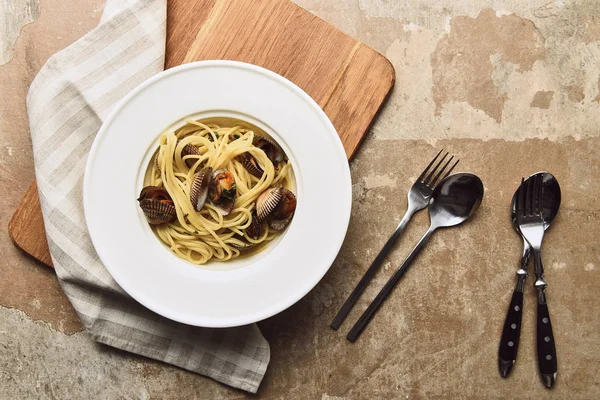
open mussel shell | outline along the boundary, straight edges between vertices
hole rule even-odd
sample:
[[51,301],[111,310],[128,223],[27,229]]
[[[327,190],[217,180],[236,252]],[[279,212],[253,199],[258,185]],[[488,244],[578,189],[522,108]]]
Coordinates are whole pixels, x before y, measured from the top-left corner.
[[[190,143],[188,143],[188,144],[184,146],[181,152],[181,156],[184,157],[190,155],[200,156],[201,155],[200,151],[198,147]],[[186,159],[185,158],[185,162],[188,167],[188,168],[192,168],[195,163],[197,162],[197,158],[195,157],[190,157]]]
[[285,154],[283,150],[274,140],[269,137],[258,135],[254,137],[253,144],[257,147],[264,151],[267,156],[275,166],[284,160]]
[[149,223],[155,225],[166,223],[174,220],[177,216],[174,204],[167,191],[162,188],[154,186],[148,186],[143,188],[138,199],[140,207],[144,213]]
[[249,152],[245,152],[238,156],[237,158],[248,172],[252,175],[260,179],[264,173],[263,169],[259,165],[256,160]]
[[275,230],[283,230],[287,225],[291,219],[295,211],[297,201],[295,195],[289,190],[282,187],[276,188],[269,188],[258,197],[256,205],[257,213],[257,217],[260,223],[261,222],[266,220],[271,228]]
[[190,200],[192,205],[196,211],[200,211],[204,205],[207,199],[209,191],[209,187],[211,183],[213,175],[212,167],[207,167],[198,172],[195,176],[190,189]]

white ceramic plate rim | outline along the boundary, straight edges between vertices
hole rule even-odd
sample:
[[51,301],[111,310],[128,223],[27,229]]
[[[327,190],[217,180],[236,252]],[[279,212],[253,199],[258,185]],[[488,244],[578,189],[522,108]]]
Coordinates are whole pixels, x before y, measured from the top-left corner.
[[[349,168],[343,146],[335,129],[326,115],[311,97],[290,81],[272,71],[253,65],[234,61],[212,60],[190,63],[161,72],[139,85],[116,105],[100,129],[91,148],[86,167],[83,188],[84,212],[92,242],[100,259],[114,279],[127,293],[144,306],[167,318],[190,325],[209,327],[227,327],[244,325],[262,320],[285,310],[306,295],[322,278],[331,266],[341,247],[347,230],[351,211],[351,181]],[[335,210],[329,212],[335,216],[335,225],[324,231],[326,235],[320,248],[315,250],[322,255],[310,274],[291,291],[281,295],[269,307],[262,306],[252,311],[238,314],[230,310],[219,316],[206,316],[202,311],[180,312],[170,303],[173,299],[156,296],[132,276],[129,268],[121,268],[127,263],[123,251],[111,236],[116,236],[106,225],[110,218],[99,213],[98,187],[94,180],[108,179],[97,172],[98,161],[106,158],[103,142],[115,134],[113,126],[123,119],[140,118],[124,113],[124,109],[139,101],[148,101],[148,90],[158,90],[153,87],[179,74],[190,74],[203,69],[224,72],[226,68],[234,74],[254,73],[258,81],[264,78],[277,84],[281,89],[281,95],[288,89],[311,111],[298,117],[305,119],[313,119],[321,124],[319,133],[326,135],[324,148],[329,146],[327,156],[331,158],[330,167],[337,170],[334,195],[336,202]],[[266,254],[260,254],[248,265],[232,272],[211,270],[196,267],[179,259],[169,251],[156,250],[162,258],[156,260],[163,269],[165,261],[170,264],[185,264],[189,267],[175,267],[176,274],[160,275],[166,271],[152,272],[169,279],[194,279],[209,285],[223,285],[224,291],[233,280],[238,286],[245,279],[254,279],[254,274],[264,274],[266,270],[260,270],[277,253],[280,261],[282,256],[281,248],[289,235],[295,237],[297,245],[302,224],[306,225],[308,221],[296,221],[300,214],[308,219],[308,209],[302,205],[303,197],[299,194],[298,209],[294,219],[278,244]],[[251,122],[266,123],[266,129],[270,126],[269,121],[283,117],[265,114],[258,116],[222,107],[222,103],[208,108],[206,116],[221,115],[243,116]],[[281,129],[275,131],[289,155],[298,178],[299,191],[303,185],[302,168],[297,169],[294,149],[287,147],[287,141],[298,141],[297,136],[286,138],[287,132]],[[137,151],[139,159],[147,160],[156,148],[155,144],[148,148]],[[168,126],[157,126],[153,136],[157,138]],[[140,240],[154,240],[157,248],[162,246],[153,233],[151,238],[140,238]],[[170,118],[171,124],[181,119],[180,115]],[[302,259],[290,261],[301,268]],[[282,98],[270,99],[267,101],[285,101],[287,94]],[[291,237],[284,247],[290,250]],[[139,171],[137,171],[137,185],[139,186]],[[247,86],[254,84],[251,78]],[[162,116],[163,120],[169,120],[168,116]],[[144,228],[151,232],[146,223]],[[188,291],[192,299],[195,295]],[[255,289],[254,294],[261,292]],[[309,194],[305,197],[315,197]],[[130,224],[123,229],[129,229]],[[230,278],[223,278],[229,274]]]

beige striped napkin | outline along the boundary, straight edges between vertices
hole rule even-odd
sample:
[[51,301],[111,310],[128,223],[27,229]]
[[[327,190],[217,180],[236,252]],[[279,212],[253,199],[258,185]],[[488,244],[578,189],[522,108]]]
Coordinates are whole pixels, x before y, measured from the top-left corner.
[[269,346],[256,325],[227,329],[203,329],[176,323],[151,312],[129,297],[114,281],[99,260],[91,243],[84,218],[82,202],[82,186],[85,164],[93,140],[103,121],[117,102],[142,81],[163,70],[166,38],[166,0],[108,0],[99,26],[81,39],[50,58],[32,83],[26,100],[33,145],[37,181],[49,246],[56,272],[64,290],[93,339],[111,346],[159,360],[202,374],[229,385],[251,392],[256,392],[266,370],[270,356]]

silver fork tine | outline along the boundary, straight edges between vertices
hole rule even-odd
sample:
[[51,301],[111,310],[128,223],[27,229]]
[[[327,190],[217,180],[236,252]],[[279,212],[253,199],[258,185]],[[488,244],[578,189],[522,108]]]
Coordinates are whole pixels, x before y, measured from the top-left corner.
[[525,215],[525,195],[526,189],[524,183],[524,178],[522,178],[521,183],[518,190],[518,194],[516,203],[516,207],[517,213],[524,215]]
[[537,200],[536,203],[536,207],[534,211],[535,213],[541,216],[543,207],[542,206],[542,202],[543,196],[542,198],[543,179],[543,175],[539,174],[541,175],[536,176],[536,196],[535,196]]
[[435,173],[436,171],[446,158],[449,154],[448,151],[439,161],[427,177],[423,182],[424,183],[429,186],[433,186],[430,180]]
[[442,179],[444,179],[448,176],[450,175],[450,174],[459,162],[461,160],[457,159],[456,162],[455,162],[444,176]]
[[446,162],[442,168],[438,173],[433,179],[430,183],[430,186],[435,187],[435,186],[437,183],[438,179],[444,171],[446,168],[454,158],[454,156],[450,156],[452,157]]
[[423,181],[423,178],[427,173],[430,167],[432,166],[439,156],[443,151],[443,150],[444,149],[440,150],[434,158],[427,166],[420,175],[417,180],[419,181]]
[[533,207],[533,183],[535,179],[536,178],[529,178],[526,182],[526,190],[525,215],[529,216],[532,215]]
[[533,215],[535,214],[537,197],[537,191],[536,193],[537,185],[537,177],[533,180],[531,184],[531,209],[530,214]]

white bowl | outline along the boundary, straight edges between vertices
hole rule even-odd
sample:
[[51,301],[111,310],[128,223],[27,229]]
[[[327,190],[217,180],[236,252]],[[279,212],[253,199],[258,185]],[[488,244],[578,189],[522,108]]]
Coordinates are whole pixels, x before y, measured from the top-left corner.
[[[160,73],[138,86],[117,105],[98,132],[87,161],[83,190],[85,216],[93,244],[101,260],[118,284],[142,305],[163,316],[187,324],[206,327],[228,327],[249,324],[269,317],[289,307],[309,292],[327,272],[340,249],[348,227],[351,208],[351,181],[348,163],[338,134],[326,115],[306,93],[286,79],[264,68],[234,61],[201,61],[176,67]],[[264,130],[280,143],[291,161],[296,179],[297,209],[292,221],[286,231],[266,249],[252,256],[228,262],[211,262],[204,266],[193,265],[177,257],[154,235],[136,201],[150,158],[157,148],[159,136],[167,129],[181,126],[187,118],[204,118],[225,117],[244,120]]]

